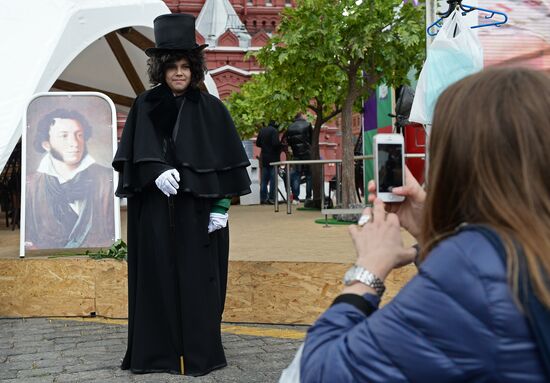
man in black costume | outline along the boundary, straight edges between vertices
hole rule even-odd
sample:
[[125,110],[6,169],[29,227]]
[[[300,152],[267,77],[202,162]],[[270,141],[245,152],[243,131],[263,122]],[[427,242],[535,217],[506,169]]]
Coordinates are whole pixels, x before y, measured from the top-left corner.
[[46,152],[36,171],[27,178],[26,192],[25,247],[29,249],[45,249],[91,247],[110,247],[114,241],[114,199],[112,195],[113,187],[113,170],[97,164],[87,149],[87,142],[92,133],[92,128],[86,118],[76,110],[57,109],[45,115],[39,122],[34,140],[34,148],[39,152]]
[[227,220],[230,197],[250,193],[250,182],[246,169],[249,163],[229,113],[220,100],[197,89],[204,77],[205,67],[202,50],[206,45],[198,46],[195,40],[195,17],[184,14],[169,14],[157,17],[153,23],[157,47],[147,49],[150,82],[156,86],[137,97],[129,113],[113,166],[121,175],[116,195],[128,197],[128,244],[129,322],[128,348],[121,367],[137,373],[166,372],[198,376],[227,365],[221,341],[220,326],[226,291],[229,243]]

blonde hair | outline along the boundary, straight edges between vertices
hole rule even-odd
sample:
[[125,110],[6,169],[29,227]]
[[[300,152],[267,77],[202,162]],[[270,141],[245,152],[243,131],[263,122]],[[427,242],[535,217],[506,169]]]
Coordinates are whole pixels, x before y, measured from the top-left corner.
[[503,239],[507,252],[507,262],[509,279],[513,289],[517,294],[518,288],[519,258],[512,242],[517,241],[522,247],[528,274],[537,296],[546,307],[550,307],[550,287],[547,282],[550,274],[550,78],[545,73],[523,68],[487,69],[463,79],[449,87],[440,97],[435,108],[430,145],[430,163],[428,175],[428,192],[422,230],[422,237],[426,246],[423,256],[462,222],[486,224],[495,229]]

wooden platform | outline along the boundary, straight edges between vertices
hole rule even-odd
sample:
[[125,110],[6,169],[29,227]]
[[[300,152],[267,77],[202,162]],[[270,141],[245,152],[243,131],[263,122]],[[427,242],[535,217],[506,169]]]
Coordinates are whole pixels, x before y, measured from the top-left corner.
[[[341,279],[345,271],[353,262],[355,255],[345,226],[334,226],[327,228],[312,222],[321,216],[319,212],[296,212],[291,215],[281,212],[275,214],[270,206],[234,206],[230,210],[231,240],[228,292],[224,320],[230,322],[265,323],[290,323],[311,324],[329,305],[342,289]],[[126,263],[113,260],[93,260],[86,258],[48,258],[40,255],[18,260],[18,233],[0,229],[0,317],[59,316],[84,316],[95,315],[111,318],[127,318],[127,272]],[[388,302],[416,272],[414,266],[394,271],[387,279],[387,292],[383,301]],[[411,239],[404,234],[406,242],[410,243]]]

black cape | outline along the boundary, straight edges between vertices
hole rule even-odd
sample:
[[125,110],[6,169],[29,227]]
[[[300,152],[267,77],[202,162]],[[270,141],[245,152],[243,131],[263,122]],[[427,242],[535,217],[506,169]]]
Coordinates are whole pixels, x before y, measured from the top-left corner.
[[[167,87],[160,85],[144,93],[137,98],[129,114],[113,165],[120,174],[117,196],[128,197],[128,261],[129,321],[128,348],[121,367],[138,373],[151,372],[167,372],[198,376],[226,365],[221,339],[220,326],[226,293],[229,238],[228,227],[208,234],[209,212],[216,199],[249,193],[250,182],[246,169],[249,163],[230,116],[223,104],[215,97],[193,90],[186,92],[179,118],[175,99]],[[180,173],[180,187],[176,196],[168,198],[157,189],[154,180],[160,173],[170,168],[177,168]],[[175,130],[176,119],[180,122]]]

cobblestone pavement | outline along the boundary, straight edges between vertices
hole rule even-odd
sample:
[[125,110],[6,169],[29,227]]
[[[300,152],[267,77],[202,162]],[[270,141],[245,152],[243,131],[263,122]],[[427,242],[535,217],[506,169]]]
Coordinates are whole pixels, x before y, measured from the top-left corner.
[[201,383],[228,382],[256,382],[260,383],[277,382],[281,372],[291,361],[299,345],[306,330],[306,326],[256,326],[227,324],[223,326],[223,342],[228,362],[228,367],[213,372],[206,376],[197,378],[167,374],[154,374],[136,375],[120,370],[119,365],[125,351],[127,326],[123,324],[119,324],[59,319],[33,318],[31,319],[0,319],[0,382],[48,383],[53,382],[192,382]]

